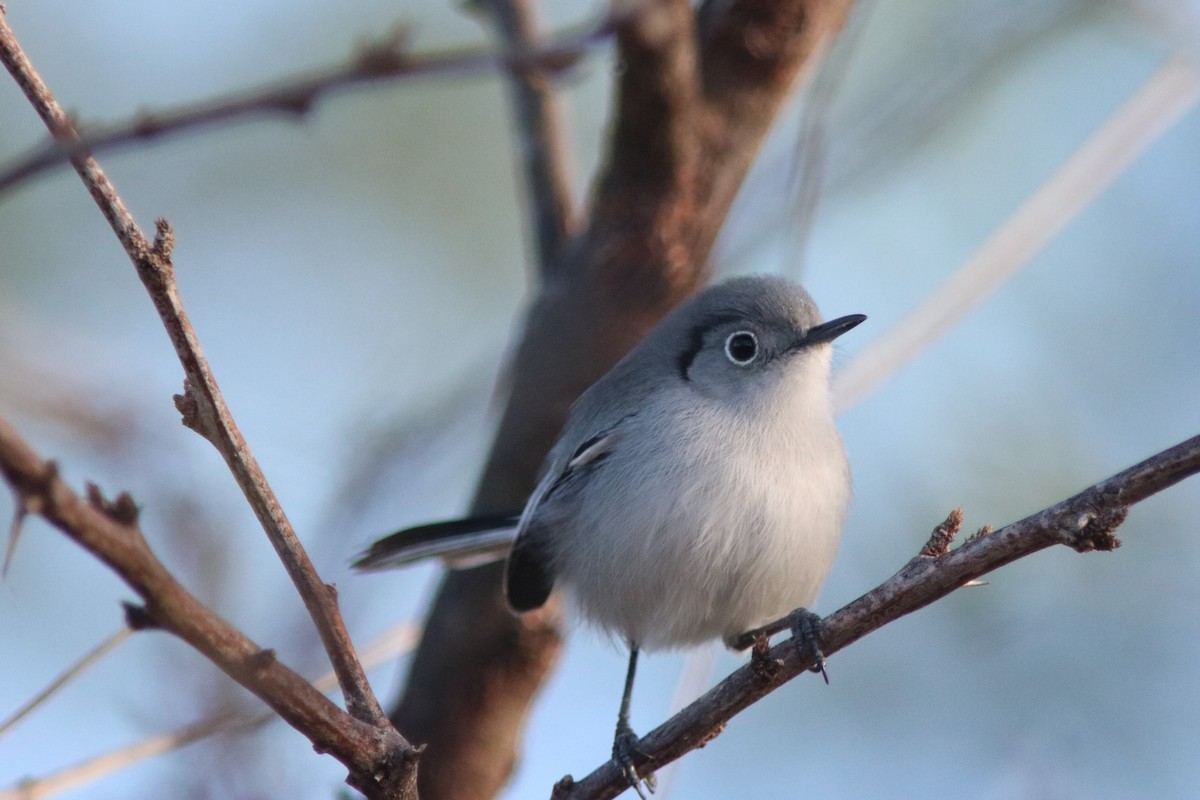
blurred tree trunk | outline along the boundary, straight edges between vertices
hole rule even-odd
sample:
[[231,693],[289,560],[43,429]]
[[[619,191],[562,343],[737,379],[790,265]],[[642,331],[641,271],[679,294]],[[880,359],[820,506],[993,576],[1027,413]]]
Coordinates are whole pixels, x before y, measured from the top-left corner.
[[[542,458],[555,439],[571,402],[646,333],[664,314],[706,282],[709,252],[749,165],[801,69],[842,28],[851,0],[708,0],[694,12],[686,0],[659,0],[620,22],[615,39],[620,60],[610,144],[579,233],[560,221],[537,230],[543,277],[512,366],[511,393],[472,507],[476,513],[519,510],[534,486]],[[493,798],[511,775],[529,704],[561,654],[562,634],[557,604],[518,619],[503,605],[499,564],[445,575],[392,719],[407,738],[429,746],[420,764],[420,794],[426,800]],[[504,32],[518,44],[530,33],[527,25]],[[528,11],[523,0],[508,0],[491,5]],[[517,104],[523,114],[537,105],[535,96]],[[535,194],[532,216],[546,215]]]

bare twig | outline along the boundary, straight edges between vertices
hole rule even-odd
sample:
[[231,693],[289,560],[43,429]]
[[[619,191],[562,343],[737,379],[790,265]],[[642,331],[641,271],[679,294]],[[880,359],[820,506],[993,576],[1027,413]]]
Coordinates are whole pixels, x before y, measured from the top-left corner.
[[1176,57],[1161,66],[1147,82],[1077,149],[1070,159],[1030,197],[950,278],[915,310],[877,338],[837,375],[834,383],[835,405],[840,410],[851,406],[887,380],[896,371],[954,325],[1021,268],[1200,98],[1200,79],[1193,64]]
[[123,626],[57,676],[44,688],[0,723],[0,736],[4,735],[29,714],[52,697],[67,684],[85,671],[126,640],[133,631],[127,626]]
[[[1111,550],[1120,544],[1113,534],[1132,505],[1200,471],[1200,435],[1164,451],[1053,506],[986,535],[973,537],[957,548],[937,556],[917,555],[885,583],[823,619],[822,648],[826,656],[841,650],[878,628],[941,598],[981,576],[1018,559],[1054,545],[1065,545],[1078,551]],[[773,647],[767,656],[779,666],[772,671],[754,670],[751,665],[741,667],[678,714],[641,739],[634,760],[640,775],[657,769],[717,736],[729,719],[765,695],[814,666],[816,659],[789,639]],[[556,800],[613,798],[629,787],[619,768],[609,761],[579,782],[566,778],[555,789]]]
[[[564,242],[576,232],[579,224],[572,195],[571,159],[567,144],[567,135],[562,119],[561,100],[552,92],[551,75],[533,63],[527,68],[510,70],[509,78],[528,195],[528,216],[533,228],[539,265],[545,274],[561,265],[561,252]],[[494,21],[510,53],[536,53],[540,47],[535,3],[531,0],[475,0]]]
[[47,170],[88,154],[100,153],[193,130],[266,116],[302,119],[321,99],[338,91],[387,81],[426,77],[450,77],[501,72],[521,73],[533,70],[545,77],[570,69],[590,47],[607,40],[624,17],[618,14],[602,20],[599,24],[565,34],[530,49],[463,49],[427,54],[411,54],[403,27],[381,42],[363,47],[343,64],[317,70],[261,88],[244,91],[167,110],[141,113],[131,120],[110,125],[83,128],[75,140],[56,138],[0,170],[0,194]]
[[370,797],[411,798],[415,790],[415,762],[418,752],[387,723],[374,724],[341,711],[310,684],[200,602],[179,583],[154,555],[136,524],[136,507],[124,493],[111,503],[90,486],[88,501],[79,496],[59,477],[53,464],[42,460],[4,420],[0,418],[0,471],[17,495],[17,502],[26,504],[114,570],[144,601],[144,607],[127,606],[129,620],[132,627],[156,627],[169,631],[192,645],[233,679],[259,697],[292,726],[309,738],[320,752],[329,752],[349,769],[349,781]]
[[[109,775],[151,758],[171,752],[220,733],[249,733],[281,718],[273,711],[261,712],[232,708],[210,714],[202,719],[169,732],[149,737],[133,744],[120,747],[40,777],[23,779],[20,783],[0,792],[0,800],[32,800],[56,795],[68,790],[91,784]],[[411,623],[403,623],[393,627],[362,649],[361,656],[365,667],[369,668],[411,650],[419,635],[419,627]],[[337,687],[336,675],[330,672],[312,683],[319,691],[328,691]],[[124,627],[123,632],[127,635],[131,630]]]
[[272,712],[250,717],[231,712],[213,715],[195,723],[168,733],[148,738],[130,746],[118,748],[41,777],[27,779],[6,789],[0,789],[0,800],[38,800],[90,785],[107,776],[145,760],[174,750],[216,734],[226,732],[247,732],[260,726],[266,720],[279,718]]
[[[172,257],[174,236],[165,220],[158,220],[154,243],[150,244],[95,158],[84,150],[74,154],[70,160],[126,250],[146,288],[171,339],[185,374],[183,395],[174,398],[186,424],[210,441],[225,459],[300,594],[317,629],[342,687],[348,710],[355,717],[380,727],[386,724],[386,715],[371,691],[337,606],[335,589],[325,584],[317,573],[231,415],[185,311],[176,285]],[[55,140],[73,146],[81,142],[73,124],[25,55],[4,16],[0,13],[0,58],[47,126]]]

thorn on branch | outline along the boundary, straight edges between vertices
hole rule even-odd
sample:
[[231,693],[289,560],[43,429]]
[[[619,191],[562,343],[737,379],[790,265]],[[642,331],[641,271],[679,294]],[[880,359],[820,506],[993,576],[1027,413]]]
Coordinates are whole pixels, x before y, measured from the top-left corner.
[[122,602],[127,626],[133,631],[156,630],[162,627],[155,619],[145,605],[128,602]]
[[15,501],[13,517],[10,527],[3,564],[0,568],[0,577],[6,576],[13,557],[27,516],[41,513],[45,505],[45,496],[49,493],[52,483],[58,476],[57,462],[47,461],[42,475],[33,478],[5,469],[4,474],[12,489]]
[[0,578],[6,577],[22,530],[23,523],[29,512],[24,503],[19,501],[14,504],[14,511],[8,537],[3,565],[0,569]]
[[87,482],[86,487],[87,498],[90,505],[103,513],[111,519],[122,525],[131,527],[137,524],[140,512],[140,508],[128,492],[122,490],[113,501],[107,499],[95,483]]
[[959,507],[950,512],[946,519],[934,528],[929,538],[919,553],[919,557],[936,558],[947,553],[953,540],[961,529],[963,522],[963,509]]

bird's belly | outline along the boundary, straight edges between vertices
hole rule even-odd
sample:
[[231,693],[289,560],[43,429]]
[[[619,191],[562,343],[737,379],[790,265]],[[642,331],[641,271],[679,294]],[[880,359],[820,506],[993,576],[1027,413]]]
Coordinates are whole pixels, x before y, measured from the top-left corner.
[[740,464],[722,453],[719,468],[702,464],[637,475],[624,485],[613,486],[603,509],[581,508],[577,542],[563,550],[575,556],[559,563],[561,580],[584,618],[647,649],[686,646],[719,637],[726,639],[812,603],[833,561],[845,508],[845,463],[839,443],[825,463],[807,458],[803,476],[787,462],[766,463],[753,454]]

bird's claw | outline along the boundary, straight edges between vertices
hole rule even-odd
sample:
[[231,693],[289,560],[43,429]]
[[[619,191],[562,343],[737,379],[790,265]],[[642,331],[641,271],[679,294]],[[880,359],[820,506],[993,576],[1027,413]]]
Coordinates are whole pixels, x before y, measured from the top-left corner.
[[801,607],[788,615],[788,622],[795,645],[801,656],[814,659],[814,664],[809,670],[821,674],[828,685],[829,681],[825,666],[825,658],[821,648],[822,641],[823,623],[821,617]]
[[657,787],[656,776],[652,773],[643,776],[639,775],[633,761],[635,755],[646,756],[640,748],[640,739],[632,729],[627,722],[622,721],[617,728],[612,751],[612,759],[641,800],[648,800],[642,789],[643,784],[652,795]]

